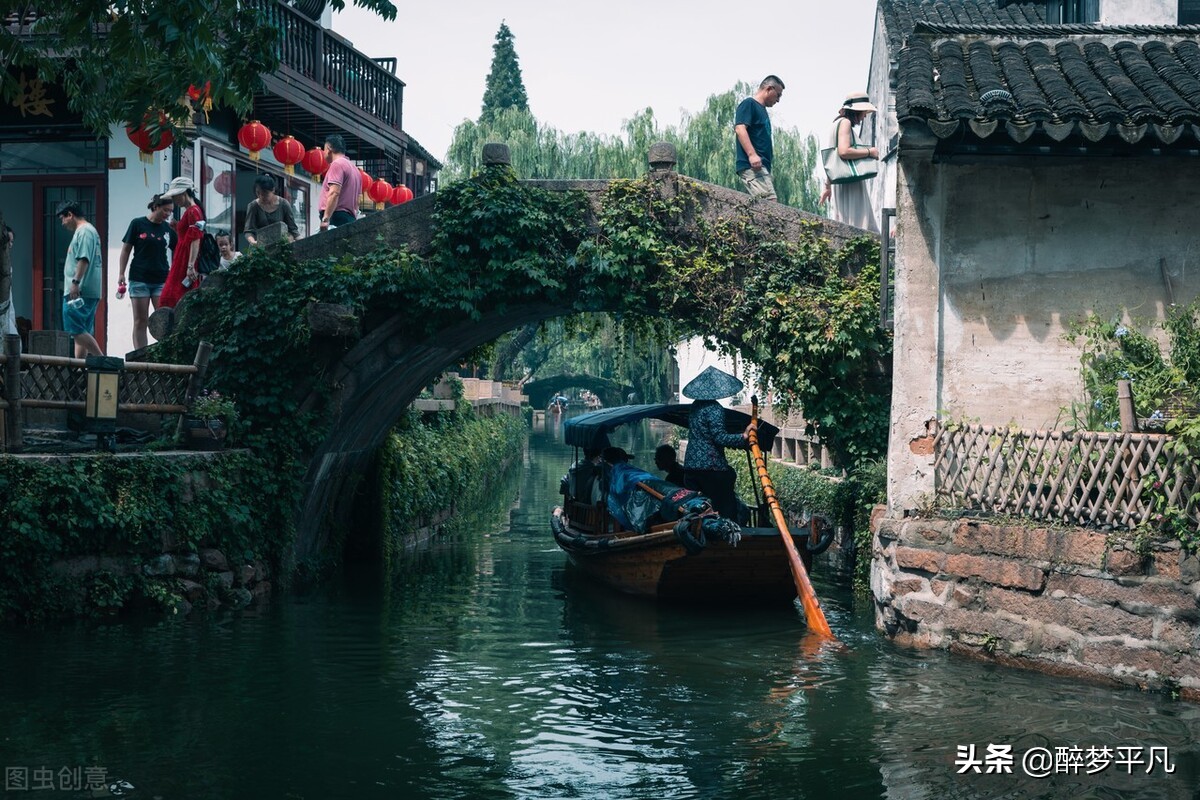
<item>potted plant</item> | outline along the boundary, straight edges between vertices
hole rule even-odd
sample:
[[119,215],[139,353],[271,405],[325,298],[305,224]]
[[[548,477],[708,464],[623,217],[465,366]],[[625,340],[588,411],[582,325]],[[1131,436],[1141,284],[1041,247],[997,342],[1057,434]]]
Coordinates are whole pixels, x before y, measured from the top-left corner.
[[192,402],[191,411],[184,423],[184,433],[190,448],[202,450],[218,450],[223,449],[230,425],[237,419],[237,409],[233,399],[216,391],[205,390]]

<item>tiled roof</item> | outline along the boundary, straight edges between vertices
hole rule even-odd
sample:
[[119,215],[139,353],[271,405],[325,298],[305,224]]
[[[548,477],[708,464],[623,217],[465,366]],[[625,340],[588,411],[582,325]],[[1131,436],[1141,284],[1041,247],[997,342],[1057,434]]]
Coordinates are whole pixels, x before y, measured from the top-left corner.
[[963,26],[918,24],[899,53],[895,110],[899,121],[922,120],[940,139],[958,135],[964,125],[982,139],[997,133],[1022,143],[1039,129],[1056,142],[1077,134],[1094,143],[1112,134],[1132,144],[1147,136],[1169,145],[1185,137],[1200,139],[1200,26],[1162,28],[1079,26]]
[[1032,25],[1045,23],[1044,3],[1013,3],[1002,9],[997,6],[996,0],[880,0],[878,8],[886,28],[889,50],[897,53],[918,24],[931,24],[977,26],[998,24],[1003,25]]

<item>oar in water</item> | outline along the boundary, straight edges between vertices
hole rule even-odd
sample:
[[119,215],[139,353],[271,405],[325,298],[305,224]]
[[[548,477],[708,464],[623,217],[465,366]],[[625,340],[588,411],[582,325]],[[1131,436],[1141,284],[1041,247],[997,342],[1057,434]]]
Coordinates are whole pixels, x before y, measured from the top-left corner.
[[804,609],[809,629],[819,634],[836,639],[827,622],[806,570],[793,541],[791,534],[767,472],[765,460],[759,445],[757,432],[758,412],[758,396],[752,396],[752,423],[748,438],[764,494],[784,543],[796,588]]

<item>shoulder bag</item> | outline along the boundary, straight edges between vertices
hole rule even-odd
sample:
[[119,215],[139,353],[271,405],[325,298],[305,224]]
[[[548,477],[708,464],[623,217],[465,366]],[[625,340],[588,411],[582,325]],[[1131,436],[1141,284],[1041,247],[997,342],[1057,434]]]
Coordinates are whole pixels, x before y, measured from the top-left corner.
[[[839,119],[832,126],[826,145],[821,151],[823,165],[830,184],[842,184],[858,182],[875,176],[878,171],[878,160],[873,158],[846,160],[840,157],[837,144]],[[858,146],[854,139],[853,126],[851,126],[851,146]]]

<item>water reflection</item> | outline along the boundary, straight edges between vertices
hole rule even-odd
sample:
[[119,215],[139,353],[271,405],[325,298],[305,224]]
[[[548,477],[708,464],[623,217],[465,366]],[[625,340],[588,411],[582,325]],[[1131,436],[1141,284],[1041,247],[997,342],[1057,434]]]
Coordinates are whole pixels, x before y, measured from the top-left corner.
[[[169,623],[0,632],[0,762],[8,766],[99,764],[136,785],[139,796],[170,798],[818,798],[1130,797],[1195,799],[1200,781],[1200,707],[1155,696],[1071,683],[928,652],[897,650],[874,632],[870,615],[844,591],[818,582],[825,610],[841,646],[807,637],[796,608],[729,608],[720,596],[692,606],[662,606],[614,594],[567,567],[547,531],[547,512],[572,453],[549,431],[532,439],[518,484],[497,491],[493,509],[413,554],[386,580],[377,570],[355,573],[318,595],[278,602],[266,612]],[[1111,769],[1092,779],[1063,774],[1036,781],[1015,775],[956,775],[956,746],[1007,743],[1018,753],[1034,746],[1168,746],[1177,772],[1128,775]],[[615,442],[647,462],[661,435],[638,430]]]

